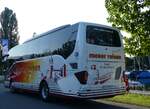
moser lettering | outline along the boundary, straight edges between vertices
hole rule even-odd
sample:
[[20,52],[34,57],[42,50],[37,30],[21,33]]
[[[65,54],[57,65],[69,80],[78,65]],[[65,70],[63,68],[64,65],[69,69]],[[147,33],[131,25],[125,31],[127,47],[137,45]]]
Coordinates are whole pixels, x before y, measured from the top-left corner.
[[108,54],[98,54],[90,53],[89,56],[89,58],[95,58],[108,59],[121,59],[121,57],[122,56],[118,55],[110,54],[112,55]]

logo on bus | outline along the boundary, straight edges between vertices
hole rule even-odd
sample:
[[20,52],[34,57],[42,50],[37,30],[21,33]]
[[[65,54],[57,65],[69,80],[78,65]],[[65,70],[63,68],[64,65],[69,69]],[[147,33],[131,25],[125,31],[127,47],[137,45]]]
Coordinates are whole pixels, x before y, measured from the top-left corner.
[[99,59],[97,58],[102,59],[121,59],[121,56],[120,55],[110,54],[112,55],[108,54],[98,54],[90,53],[89,56],[89,58],[94,58]]

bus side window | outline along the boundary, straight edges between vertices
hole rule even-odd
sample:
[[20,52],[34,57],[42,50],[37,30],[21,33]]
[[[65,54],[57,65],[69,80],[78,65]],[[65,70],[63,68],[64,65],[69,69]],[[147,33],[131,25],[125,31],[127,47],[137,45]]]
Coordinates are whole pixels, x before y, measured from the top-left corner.
[[52,52],[53,55],[56,54],[63,56],[65,59],[69,56],[70,56],[73,51],[75,47],[76,38],[77,32],[78,31],[73,31],[75,32],[72,32],[68,39],[62,46],[62,47],[57,49]]
[[62,48],[64,52],[63,54],[66,59],[69,55],[70,57],[70,55],[73,51],[74,50],[76,41],[77,31],[73,31],[70,36],[67,42],[65,44],[64,43]]

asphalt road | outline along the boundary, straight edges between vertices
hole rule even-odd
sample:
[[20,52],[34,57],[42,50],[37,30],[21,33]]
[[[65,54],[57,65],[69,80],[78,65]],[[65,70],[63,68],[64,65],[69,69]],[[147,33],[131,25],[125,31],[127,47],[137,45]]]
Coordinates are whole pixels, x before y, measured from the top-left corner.
[[101,100],[99,102],[92,100],[69,100],[57,98],[56,97],[51,99],[47,102],[43,102],[39,97],[37,94],[17,93],[12,93],[7,89],[4,88],[3,85],[0,84],[0,109],[147,109],[149,108],[140,107],[131,105],[116,103],[108,102]]

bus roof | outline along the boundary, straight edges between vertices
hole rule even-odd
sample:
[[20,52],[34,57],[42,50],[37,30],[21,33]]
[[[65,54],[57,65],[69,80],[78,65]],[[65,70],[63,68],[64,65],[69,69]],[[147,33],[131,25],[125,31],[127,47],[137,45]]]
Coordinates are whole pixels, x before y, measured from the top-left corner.
[[[72,25],[71,24],[66,24],[66,25],[61,26],[40,34],[41,34],[37,35],[34,37],[26,41],[23,44],[31,41],[46,35],[60,30],[66,28]],[[97,23],[90,23],[90,22],[78,22],[78,23],[75,23],[75,24],[87,24],[88,25],[102,26],[102,27],[110,28],[118,31],[118,29],[117,28],[114,28],[110,26],[107,26],[107,25],[97,24]],[[73,25],[74,25],[74,24]]]
[[44,33],[37,35],[34,37],[24,42],[23,44],[31,41],[46,35],[57,31],[65,28],[71,26],[70,24],[66,24],[68,25],[64,25],[56,28],[48,31]]

